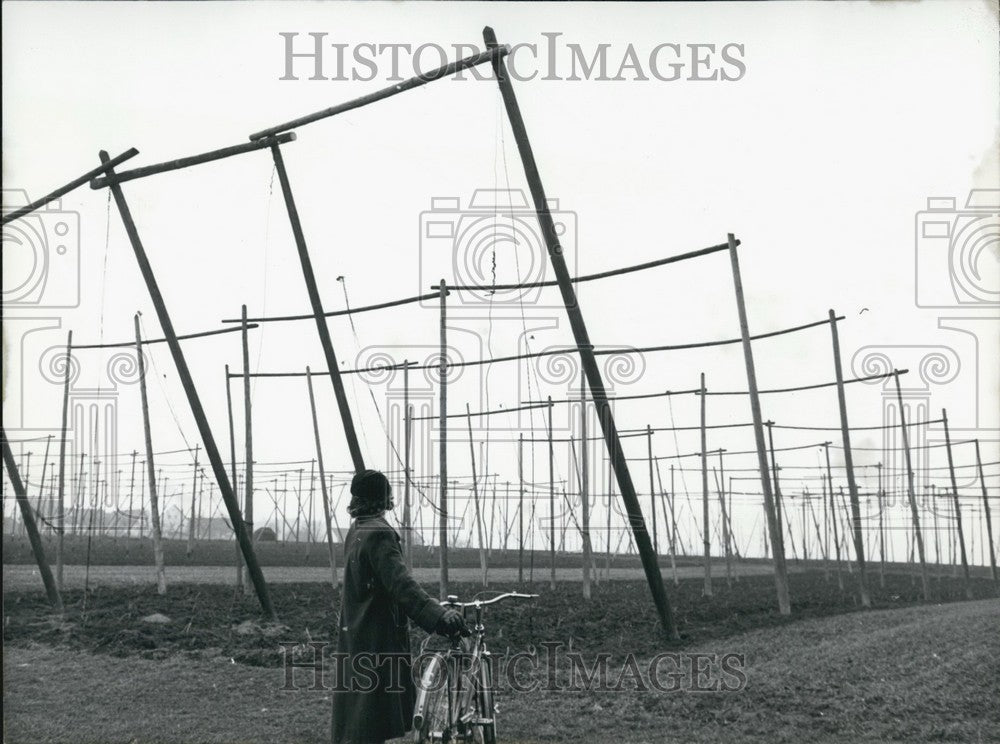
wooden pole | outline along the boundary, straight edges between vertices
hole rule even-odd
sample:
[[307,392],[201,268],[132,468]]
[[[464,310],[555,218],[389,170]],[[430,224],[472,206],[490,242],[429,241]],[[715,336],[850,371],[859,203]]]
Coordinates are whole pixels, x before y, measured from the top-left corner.
[[[554,274],[558,284],[581,360],[598,413],[607,448],[611,459],[650,590],[665,634],[671,639],[679,638],[663,581],[651,543],[636,492],[621,445],[607,393],[558,237],[518,103],[503,59],[499,56],[492,58],[492,64],[516,142]],[[486,26],[483,36],[488,49],[499,47],[493,30]]]
[[441,279],[439,283],[440,329],[440,372],[439,413],[439,476],[440,480],[439,513],[439,595],[442,600],[447,598],[449,589],[448,570],[448,537],[447,532],[448,522],[447,443],[448,428],[447,421],[447,376],[448,372],[447,339],[447,290],[445,280]]
[[273,144],[271,150],[284,198],[311,305],[325,356],[354,468],[357,473],[365,469],[364,461],[354,426],[353,420],[330,335],[310,257],[279,145]]
[[647,451],[648,471],[650,491],[650,523],[652,526],[653,548],[654,554],[659,557],[658,540],[658,534],[656,512],[656,504],[655,500],[656,492],[654,481],[652,445],[652,427],[647,423]]
[[886,552],[884,522],[886,502],[883,486],[882,473],[883,462],[878,462],[876,466],[878,478],[878,493],[879,523],[880,567],[879,571],[880,587],[885,589],[885,574]]
[[957,483],[954,467],[952,448],[946,409],[942,409],[942,418],[945,434],[947,455],[953,499],[960,556],[962,566],[966,598],[971,600],[973,596],[969,565],[966,548],[965,538],[961,515]]
[[200,449],[200,445],[196,444],[194,456],[194,460],[191,491],[191,501],[190,518],[188,528],[188,538],[186,550],[186,555],[189,559],[193,553],[196,525],[197,486],[198,474],[198,458]]
[[251,388],[249,374],[250,370],[247,313],[247,307],[244,303],[241,307],[241,346],[244,375],[243,379],[245,456],[244,477],[244,514],[243,519],[246,530],[252,544],[254,532],[254,498],[253,437]]
[[986,524],[992,580],[1000,586],[1000,578],[998,578],[997,560],[996,556],[990,510],[981,458],[979,438],[975,440],[976,460],[984,509],[984,515]]
[[525,487],[523,469],[523,433],[520,433],[518,441],[518,466],[519,488],[518,521],[518,584],[521,585],[524,581],[523,571],[524,567],[524,541],[525,541],[523,520],[524,516],[524,503]]
[[593,557],[590,530],[589,473],[589,448],[587,418],[586,383],[585,377],[581,376],[580,420],[581,424],[581,465],[580,482],[582,525],[582,592],[584,599],[589,601],[592,597],[591,582],[591,573]]
[[154,455],[152,441],[145,373],[145,365],[138,313],[134,317],[134,325],[138,370],[147,470],[150,491],[151,533],[158,593],[163,596],[167,588],[164,567],[160,515],[158,499]]
[[663,498],[663,510],[665,520],[669,514],[669,521],[666,525],[668,533],[668,542],[673,580],[675,586],[679,585],[675,556],[675,523],[673,517],[673,496],[666,494],[663,484],[658,462],[655,462],[655,472],[660,493]]
[[46,445],[42,471],[38,486],[38,493],[36,509],[36,513],[40,519],[45,520],[43,508],[43,500],[45,488],[45,481],[48,467],[49,455],[51,441],[53,437],[51,434],[46,437]]
[[[231,463],[231,475],[234,493],[238,501],[239,495],[236,462],[235,436],[233,410],[230,383],[229,365],[225,364],[225,380]],[[235,558],[236,578],[236,588],[239,593],[244,592],[244,579],[242,558],[238,543],[236,543]],[[246,505],[244,497],[243,513],[245,522],[247,513]],[[251,529],[251,539],[253,538]]]
[[548,458],[550,522],[550,589],[554,591],[556,587],[556,554],[555,531],[555,490],[553,428],[553,403],[550,395],[548,399],[547,426],[548,450]]
[[836,562],[836,574],[839,590],[844,591],[845,587],[842,574],[841,555],[841,544],[838,529],[839,518],[834,493],[832,477],[832,470],[830,462],[829,450],[830,442],[824,442],[823,445],[825,453],[826,467],[826,480],[827,490],[829,494],[830,520],[832,527],[834,547],[834,551]]
[[780,614],[787,615],[791,614],[791,609],[783,543],[776,519],[774,500],[771,489],[771,482],[768,471],[761,410],[744,297],[735,237],[729,233],[728,239],[738,313],[748,381],[749,394],[763,495],[774,558],[776,590]]
[[842,366],[836,313],[830,308],[829,314],[837,388],[844,456],[850,503],[856,559],[859,570],[860,591],[862,608],[871,608],[871,601],[868,584],[859,496],[855,477]]
[[679,581],[676,566],[676,550],[678,542],[678,530],[675,509],[676,496],[674,472],[674,465],[670,465],[670,492],[669,505],[671,524],[671,563],[674,582],[675,586],[679,586]]
[[57,588],[61,591],[63,587],[64,544],[65,526],[65,474],[66,446],[68,435],[68,420],[69,396],[71,381],[72,353],[72,345],[73,331],[69,330],[67,339],[61,429],[58,474],[58,495],[56,520],[57,530],[56,561],[56,580]]
[[920,566],[923,595],[925,601],[931,601],[931,590],[925,558],[924,547],[914,487],[914,476],[904,409],[899,380],[899,371],[894,369],[894,376],[899,412],[899,423],[903,441],[903,445],[907,475],[907,491],[911,514],[913,530]]
[[705,383],[705,375],[702,371],[700,378],[700,418],[701,468],[703,507],[703,530],[704,572],[703,595],[707,597],[713,597],[711,565],[710,513],[708,481],[706,417],[706,407],[707,391]]
[[413,538],[411,511],[411,435],[412,413],[409,401],[409,385],[408,374],[409,364],[408,360],[404,360],[403,374],[404,386],[404,479],[403,528],[403,545],[404,561],[407,567],[412,570]]
[[718,449],[719,461],[719,489],[718,493],[720,501],[722,520],[724,551],[727,587],[732,585],[732,540],[729,527],[729,518],[726,506],[725,477],[723,454],[726,450],[724,449]]
[[[253,547],[242,522],[242,517],[206,415],[168,312],[120,185],[112,182],[109,186],[147,287],[173,358],[177,372],[188,399],[190,407],[217,481],[239,541],[263,611],[270,618],[276,618],[263,574],[254,554]],[[100,151],[101,161],[107,164],[109,159],[106,152]],[[109,177],[113,176],[113,169],[107,168]]]
[[26,533],[41,576],[49,604],[55,612],[61,614],[63,610],[62,598],[47,561],[42,543],[27,495],[6,436],[5,429],[0,429],[0,439],[2,439],[2,454],[21,514]]
[[[775,454],[773,438],[773,421],[769,420],[763,423],[767,428],[771,467],[775,508],[777,525],[782,546],[782,552],[784,549],[785,519],[783,501]],[[794,544],[791,544],[792,549],[794,553]]]
[[472,474],[472,485],[474,501],[476,526],[477,528],[480,565],[483,587],[488,586],[488,577],[483,525],[483,518],[481,513],[477,478],[475,450],[471,422],[471,411],[468,403],[466,403],[469,440]]

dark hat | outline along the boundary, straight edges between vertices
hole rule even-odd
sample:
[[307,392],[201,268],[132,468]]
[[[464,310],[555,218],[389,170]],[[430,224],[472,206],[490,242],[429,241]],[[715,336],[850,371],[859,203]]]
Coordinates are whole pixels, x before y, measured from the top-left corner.
[[347,509],[351,516],[356,518],[378,514],[393,507],[391,484],[383,473],[374,470],[366,469],[356,474],[352,480],[350,490],[352,497]]

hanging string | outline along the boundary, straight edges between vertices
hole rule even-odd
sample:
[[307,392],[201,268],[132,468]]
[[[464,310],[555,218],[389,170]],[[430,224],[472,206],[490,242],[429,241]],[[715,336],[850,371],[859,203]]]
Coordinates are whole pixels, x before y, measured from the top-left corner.
[[[268,293],[267,289],[269,248],[270,221],[273,199],[273,187],[276,170],[276,165],[272,164],[265,210],[265,224],[263,254],[262,307],[261,315],[266,316]],[[254,372],[259,372],[264,344],[264,337],[265,329],[261,329],[261,335],[259,339]],[[255,400],[257,381],[255,377],[251,387],[251,403]]]

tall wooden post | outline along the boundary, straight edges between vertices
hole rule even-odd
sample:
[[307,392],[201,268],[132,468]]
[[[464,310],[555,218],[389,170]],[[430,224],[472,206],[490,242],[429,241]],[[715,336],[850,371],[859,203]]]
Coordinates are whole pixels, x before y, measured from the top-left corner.
[[[242,517],[220,454],[195,385],[144,248],[139,238],[135,224],[119,183],[109,180],[109,186],[147,287],[183,387],[217,481],[239,541],[262,608],[266,615],[272,618],[276,617],[262,572],[254,554],[252,544],[242,523]],[[100,155],[103,163],[107,164],[109,160],[107,153],[102,151]],[[113,169],[107,168],[108,179],[114,179]]]
[[979,438],[975,440],[976,460],[984,509],[984,515],[986,524],[992,580],[996,583],[1000,583],[998,576],[997,560],[995,551],[991,516],[981,458]]
[[356,472],[362,472],[365,467],[352,416],[335,354],[314,272],[279,145],[274,143],[271,149],[276,171],[278,175],[310,302],[312,308],[332,383],[354,468]]
[[198,476],[198,460],[200,445],[196,444],[194,456],[194,461],[192,478],[190,518],[188,528],[188,539],[186,549],[186,556],[190,558],[193,552],[196,526],[197,484]]
[[674,582],[675,586],[679,586],[679,581],[676,564],[676,555],[678,540],[678,531],[675,508],[676,496],[674,472],[674,464],[670,465],[670,481],[669,504],[671,539],[671,564]]
[[247,308],[244,303],[241,307],[241,342],[243,374],[244,421],[245,466],[244,483],[244,508],[243,521],[252,543],[254,532],[254,502],[253,453],[251,385],[250,378]]
[[768,443],[770,455],[772,480],[777,526],[782,546],[782,551],[784,551],[784,517],[782,495],[775,454],[773,436],[773,421],[768,420],[763,423],[767,427]]
[[63,586],[64,541],[65,527],[65,468],[68,419],[69,395],[71,380],[72,354],[72,343],[73,333],[70,329],[67,340],[61,427],[58,474],[58,495],[56,521],[57,529],[56,564],[56,584],[61,592]]
[[849,426],[836,315],[831,308],[829,314],[838,397],[846,473],[849,493],[855,551],[859,572],[861,603],[864,608],[871,608],[871,603],[867,574],[859,497],[855,476]]
[[647,452],[648,472],[650,492],[650,522],[652,526],[653,548],[654,553],[659,557],[658,540],[658,534],[656,514],[656,505],[655,501],[656,493],[653,468],[654,464],[652,449],[652,427],[647,423]]
[[[225,364],[225,380],[228,424],[231,462],[231,475],[234,492],[234,496],[239,500],[239,493],[236,464],[235,438],[234,423],[229,366]],[[236,574],[235,578],[237,591],[242,594],[244,587],[243,563],[238,542],[236,543],[235,562]],[[246,523],[246,507],[244,499],[243,515]],[[251,530],[251,540],[253,535]]]
[[[543,237],[566,310],[604,435],[606,444],[616,475],[649,587],[665,633],[671,639],[678,638],[669,602],[626,460],[621,445],[607,393],[558,237],[518,103],[503,59],[498,56],[492,60],[493,67],[522,162]],[[499,47],[493,29],[486,27],[483,32],[487,48]]]
[[581,469],[580,480],[582,523],[582,592],[584,599],[590,600],[592,595],[591,588],[591,573],[593,557],[590,530],[589,475],[589,448],[587,418],[586,383],[585,378],[581,376],[581,396],[580,400],[581,430]]
[[550,552],[550,589],[554,591],[556,587],[556,554],[555,531],[555,490],[553,428],[553,403],[550,395],[548,401],[547,421],[549,492]]
[[0,430],[0,441],[2,441],[2,454],[21,514],[23,522],[43,583],[49,603],[54,611],[61,614],[63,610],[63,605],[59,589],[54,579],[46,558],[43,546],[27,495],[24,484],[21,479],[4,430]]
[[403,515],[403,545],[404,561],[407,567],[412,570],[413,544],[413,536],[411,510],[411,436],[412,412],[409,402],[409,361],[404,359],[403,375],[404,383],[404,492]]
[[836,506],[836,500],[834,492],[829,452],[830,442],[824,442],[823,445],[825,454],[826,466],[826,486],[829,497],[829,514],[832,525],[832,529],[834,546],[834,553],[836,561],[836,574],[839,590],[844,591],[845,587],[842,573],[841,556],[841,544],[838,530],[839,518]]
[[780,615],[788,615],[791,611],[783,543],[777,524],[764,440],[763,423],[749,331],[736,243],[734,235],[728,234],[728,240],[745,361],[747,372],[749,394],[763,495],[774,559],[776,589]]
[[525,486],[523,470],[523,433],[520,433],[518,440],[518,468],[519,488],[518,521],[518,584],[521,585],[524,581],[523,571],[524,567],[524,543],[525,539],[524,532],[524,504]]
[[876,463],[878,486],[879,530],[880,567],[879,569],[880,587],[885,589],[885,574],[886,552],[885,538],[884,519],[886,503],[885,495],[883,487],[882,472],[883,462]]
[[479,492],[477,478],[475,449],[471,421],[471,411],[468,403],[466,403],[470,453],[471,461],[475,519],[478,537],[478,548],[482,581],[484,587],[488,586],[488,579],[486,555],[486,547],[484,538],[483,519],[480,507]]
[[703,505],[703,530],[704,574],[703,595],[707,597],[713,597],[711,566],[710,514],[708,480],[706,416],[706,408],[707,390],[705,384],[705,374],[701,372],[699,393],[700,397],[700,416],[701,470]]
[[447,444],[448,438],[447,409],[447,382],[448,368],[447,345],[447,290],[445,280],[441,279],[439,283],[440,323],[440,358],[439,427],[439,473],[440,485],[439,508],[439,595],[443,601],[448,595],[448,546],[447,523],[448,519]]
[[152,444],[145,373],[145,365],[138,313],[134,317],[134,325],[138,370],[147,470],[150,491],[151,533],[158,593],[162,595],[167,592],[162,544],[161,523],[158,499],[154,455]]
[[921,530],[918,510],[914,487],[914,476],[909,442],[909,438],[899,380],[899,371],[894,369],[894,378],[897,396],[897,403],[899,411],[899,424],[902,435],[907,477],[907,491],[911,514],[913,530],[920,566],[923,595],[925,601],[931,601],[931,591],[925,557],[923,537]]
[[732,546],[728,511],[726,507],[725,476],[723,455],[726,450],[721,448],[718,450],[719,460],[719,489],[718,493],[720,502],[722,520],[723,540],[725,564],[727,586],[731,586],[732,580]]
[[966,598],[971,600],[973,596],[964,532],[961,515],[957,483],[954,467],[950,433],[946,409],[942,409],[942,418],[945,434],[947,455],[953,499],[960,556],[962,566]]

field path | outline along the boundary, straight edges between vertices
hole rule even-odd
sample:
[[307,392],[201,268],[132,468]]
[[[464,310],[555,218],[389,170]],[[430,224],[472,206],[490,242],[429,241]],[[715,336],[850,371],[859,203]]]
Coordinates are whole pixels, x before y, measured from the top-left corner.
[[[797,744],[801,742],[952,741],[996,742],[1000,736],[1000,669],[1000,600],[986,600],[843,615],[796,622],[701,645],[686,651],[746,654],[747,685],[743,691],[713,694],[618,691],[508,693],[501,701],[503,744],[621,742],[625,744],[714,743]],[[138,658],[119,658],[39,645],[4,649],[4,702],[5,740],[12,743],[97,742],[147,744],[172,742],[310,744],[326,742],[330,693],[310,690],[282,691],[283,670],[242,666],[223,658],[211,661],[176,656],[157,661]]]

